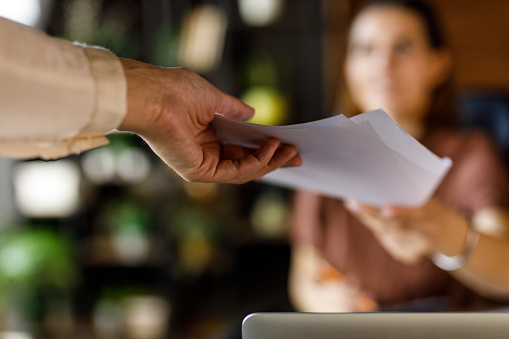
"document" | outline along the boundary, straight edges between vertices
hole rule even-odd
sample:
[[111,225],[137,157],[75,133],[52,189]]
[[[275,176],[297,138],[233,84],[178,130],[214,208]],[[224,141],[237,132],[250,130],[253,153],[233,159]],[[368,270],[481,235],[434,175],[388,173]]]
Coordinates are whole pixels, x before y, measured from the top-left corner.
[[218,114],[213,121],[213,126],[225,143],[237,144],[246,147],[256,148],[269,137],[277,137],[282,143],[295,145],[303,161],[302,167],[280,168],[263,177],[263,181],[288,188],[310,190],[330,197],[343,198],[352,198],[374,206],[394,205],[410,207],[419,206],[427,202],[452,165],[450,158],[441,158],[430,151],[405,131],[381,108],[349,118],[343,115],[339,115],[316,121],[301,124],[282,126],[266,126],[232,120]]

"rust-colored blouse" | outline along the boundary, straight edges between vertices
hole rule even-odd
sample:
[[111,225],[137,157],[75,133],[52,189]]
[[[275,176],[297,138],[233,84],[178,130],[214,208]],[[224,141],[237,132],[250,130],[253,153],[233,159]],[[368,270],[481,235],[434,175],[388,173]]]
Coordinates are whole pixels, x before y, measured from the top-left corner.
[[[345,275],[353,278],[360,283],[361,288],[378,302],[382,309],[395,310],[463,310],[490,307],[487,302],[455,280],[451,275],[435,266],[428,258],[415,265],[407,265],[394,260],[378,242],[371,232],[344,209],[342,200],[301,191],[296,193],[291,230],[292,242],[312,243],[321,251],[329,262]],[[457,132],[442,131],[428,134],[421,142],[439,157],[448,156],[453,160],[453,166],[437,190],[435,196],[447,204],[469,215],[487,207],[508,206],[509,196],[509,186],[504,163],[490,139],[480,132]]]

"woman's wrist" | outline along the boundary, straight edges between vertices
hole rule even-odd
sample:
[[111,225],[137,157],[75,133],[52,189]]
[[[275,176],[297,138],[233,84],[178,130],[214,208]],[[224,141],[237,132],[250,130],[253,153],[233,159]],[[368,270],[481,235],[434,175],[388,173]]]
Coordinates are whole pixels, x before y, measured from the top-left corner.
[[433,252],[441,253],[447,256],[454,256],[463,252],[466,244],[471,222],[467,216],[453,209],[448,209],[443,215],[441,231],[438,233],[432,243]]
[[466,265],[467,262],[472,253],[477,246],[480,236],[479,232],[471,226],[468,230],[467,236],[464,247],[460,253],[456,255],[452,256],[447,256],[439,252],[437,252],[432,256],[432,260],[435,265],[444,270],[449,271],[454,271],[459,269]]
[[431,258],[435,265],[445,270],[450,271],[456,270],[464,266],[473,250],[477,245],[479,238],[479,234],[472,225],[470,221],[466,216],[454,211],[454,213],[449,214],[449,218],[446,218],[445,231],[437,242],[437,246],[435,246],[434,251],[431,255]]

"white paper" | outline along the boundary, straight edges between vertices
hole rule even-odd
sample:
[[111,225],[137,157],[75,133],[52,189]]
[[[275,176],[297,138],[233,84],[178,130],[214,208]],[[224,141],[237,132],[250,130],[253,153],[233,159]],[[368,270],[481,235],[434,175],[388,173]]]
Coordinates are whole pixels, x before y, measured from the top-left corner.
[[269,137],[277,137],[282,143],[295,145],[304,163],[299,167],[281,168],[263,177],[264,181],[290,188],[310,190],[329,196],[340,198],[353,198],[374,206],[392,205],[405,206],[418,206],[424,204],[431,196],[453,163],[447,158],[439,158],[407,133],[381,108],[349,118],[342,115],[303,124],[283,126],[265,126],[232,120],[218,114],[214,120],[214,128],[225,142],[248,147],[256,148]]

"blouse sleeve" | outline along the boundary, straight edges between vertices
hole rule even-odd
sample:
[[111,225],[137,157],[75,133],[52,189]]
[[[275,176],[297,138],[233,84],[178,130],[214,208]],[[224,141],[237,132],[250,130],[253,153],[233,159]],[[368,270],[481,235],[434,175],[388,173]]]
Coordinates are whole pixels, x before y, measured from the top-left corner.
[[487,207],[509,207],[509,185],[507,167],[502,158],[498,149],[494,143],[488,136],[483,133],[476,133],[469,138],[465,152],[461,160],[461,166],[457,174],[455,185],[459,188],[461,196],[469,210],[475,212]]
[[320,219],[321,198],[318,194],[305,191],[296,191],[292,207],[292,214],[290,220],[290,239],[293,244],[312,244],[316,246],[320,245],[321,234]]
[[127,87],[122,67],[117,57],[106,49],[79,46],[66,41],[50,37],[39,31],[0,17],[0,154],[17,158],[29,158],[40,157],[46,159],[52,159],[104,145],[108,142],[104,135],[117,127],[125,116],[127,107],[126,100]]

